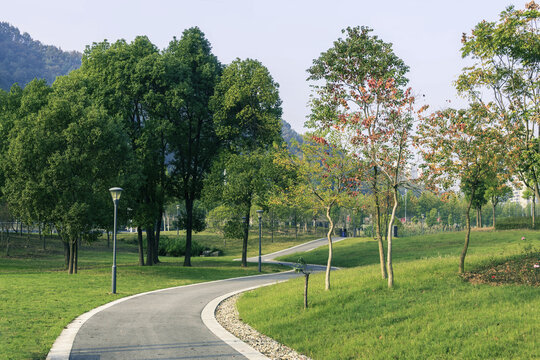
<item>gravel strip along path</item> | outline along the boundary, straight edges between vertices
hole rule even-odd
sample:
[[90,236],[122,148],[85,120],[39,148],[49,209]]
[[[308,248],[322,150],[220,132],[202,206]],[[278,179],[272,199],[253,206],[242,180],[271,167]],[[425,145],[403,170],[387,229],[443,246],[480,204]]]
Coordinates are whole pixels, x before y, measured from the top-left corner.
[[217,321],[228,331],[244,342],[271,359],[296,360],[311,360],[309,357],[299,354],[292,349],[276,341],[265,335],[261,334],[248,325],[242,322],[239,318],[239,314],[236,308],[236,302],[241,293],[230,297],[222,301],[216,309],[215,316]]

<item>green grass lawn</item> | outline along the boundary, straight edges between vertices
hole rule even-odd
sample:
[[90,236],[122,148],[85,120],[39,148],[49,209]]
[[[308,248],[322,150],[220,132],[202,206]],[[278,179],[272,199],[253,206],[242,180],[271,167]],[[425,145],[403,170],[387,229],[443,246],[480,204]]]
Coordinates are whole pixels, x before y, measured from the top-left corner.
[[[0,359],[44,359],[52,344],[65,326],[79,315],[100,305],[128,295],[164,288],[200,282],[257,274],[256,263],[242,269],[239,263],[231,260],[240,256],[240,246],[229,240],[224,257],[207,258],[193,257],[191,269],[183,267],[183,258],[160,257],[161,262],[158,266],[146,267],[137,266],[137,250],[130,234],[120,234],[118,243],[117,295],[111,294],[111,279],[112,249],[107,248],[104,238],[95,244],[82,246],[79,257],[79,274],[69,276],[64,269],[63,247],[57,239],[48,240],[46,251],[41,250],[41,245],[36,237],[12,239],[10,257],[4,257],[4,243],[0,260]],[[296,242],[292,233],[292,238],[276,237],[274,243],[264,238],[263,252],[267,253],[313,239],[313,235],[300,237]],[[223,243],[222,238],[207,232],[195,235],[196,241],[210,245]],[[263,272],[281,271],[283,267],[264,265]],[[252,234],[250,254],[256,254],[255,244],[259,240]],[[173,232],[166,235],[177,235]]]
[[[310,276],[309,309],[303,310],[303,279],[297,279],[244,294],[237,303],[242,319],[263,333],[315,359],[526,359],[539,358],[538,345],[540,341],[540,290],[539,286],[472,284],[463,280],[457,273],[459,257],[464,236],[463,232],[396,239],[394,250],[395,289],[389,290],[380,275],[376,242],[365,239],[349,239],[335,245],[335,265],[353,267],[332,273],[332,291],[324,291],[324,274],[317,274]],[[466,267],[468,271],[499,263],[528,251],[539,263],[540,233],[528,231],[502,231],[498,232],[473,232]],[[302,254],[307,262],[324,263],[327,250],[322,249]],[[298,255],[288,258],[295,261]]]

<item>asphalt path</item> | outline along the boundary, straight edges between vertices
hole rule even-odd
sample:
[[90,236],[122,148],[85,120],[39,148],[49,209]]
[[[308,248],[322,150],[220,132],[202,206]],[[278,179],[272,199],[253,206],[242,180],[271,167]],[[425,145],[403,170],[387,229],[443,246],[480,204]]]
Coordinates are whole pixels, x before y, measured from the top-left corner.
[[[201,313],[207,304],[219,297],[232,292],[279,282],[299,275],[290,271],[280,273],[243,277],[184,286],[147,293],[96,309],[91,315],[81,316],[82,327],[76,326],[71,338],[62,338],[63,332],[49,353],[48,359],[67,359],[58,348],[69,349],[63,353],[69,355],[69,359],[75,360],[134,359],[245,359],[246,357],[219,338],[206,326],[201,318]],[[263,261],[271,263],[275,257],[313,249],[326,244],[326,239],[320,239],[279,252],[263,256]],[[313,271],[325,269],[320,266],[312,266]],[[251,262],[258,262],[258,257],[248,259]],[[335,237],[334,242],[343,239]]]

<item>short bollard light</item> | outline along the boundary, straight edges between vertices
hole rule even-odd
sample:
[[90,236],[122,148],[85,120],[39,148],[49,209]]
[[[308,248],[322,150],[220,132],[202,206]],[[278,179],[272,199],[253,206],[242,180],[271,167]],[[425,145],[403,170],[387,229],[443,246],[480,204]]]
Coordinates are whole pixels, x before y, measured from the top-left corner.
[[303,274],[305,278],[304,289],[304,309],[308,309],[308,288],[309,276],[311,272],[308,266],[305,261],[301,256],[293,266],[295,272]]
[[114,205],[114,214],[113,237],[113,255],[112,276],[112,293],[116,295],[116,249],[117,227],[117,206],[123,189],[118,187],[114,187],[109,189],[111,194]]

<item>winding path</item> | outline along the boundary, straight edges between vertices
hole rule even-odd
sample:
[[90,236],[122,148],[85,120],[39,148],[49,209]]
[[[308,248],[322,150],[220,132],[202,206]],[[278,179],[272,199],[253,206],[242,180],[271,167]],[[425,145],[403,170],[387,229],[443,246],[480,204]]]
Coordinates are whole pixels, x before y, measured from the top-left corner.
[[[121,299],[102,306],[82,315],[71,323],[62,333],[56,341],[47,358],[53,360],[156,359],[226,359],[265,358],[254,352],[237,350],[217,336],[206,326],[209,310],[205,310],[207,320],[203,321],[201,314],[206,305],[226,294],[282,281],[298,275],[290,271],[281,273],[251,276],[201,283],[144,293]],[[325,238],[263,256],[263,262],[275,262],[273,258],[297,252],[310,250],[326,244]],[[323,266],[313,265],[312,270],[322,270]],[[247,260],[251,262],[259,261],[256,257]],[[344,238],[334,238],[335,242]]]

